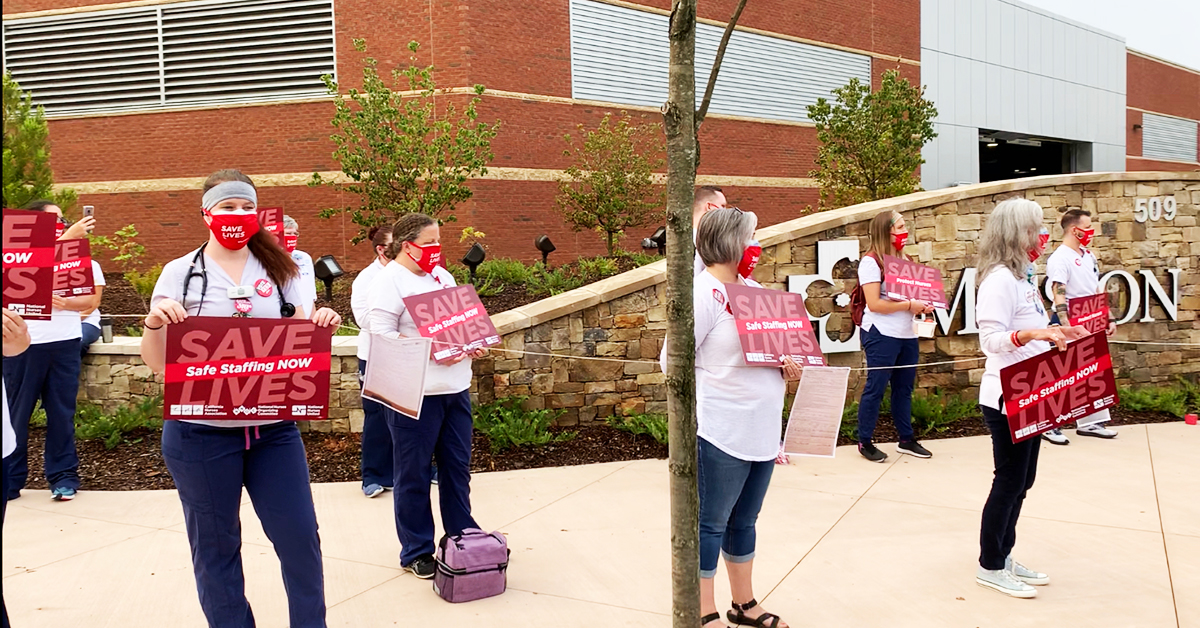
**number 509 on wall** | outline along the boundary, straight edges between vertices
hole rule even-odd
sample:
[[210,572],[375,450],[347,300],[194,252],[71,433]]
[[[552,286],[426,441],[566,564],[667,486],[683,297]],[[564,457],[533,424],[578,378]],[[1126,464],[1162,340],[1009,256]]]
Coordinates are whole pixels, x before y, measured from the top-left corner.
[[1163,220],[1171,221],[1175,218],[1177,211],[1177,204],[1174,196],[1166,196],[1164,197],[1137,198],[1135,202],[1134,219],[1140,223]]

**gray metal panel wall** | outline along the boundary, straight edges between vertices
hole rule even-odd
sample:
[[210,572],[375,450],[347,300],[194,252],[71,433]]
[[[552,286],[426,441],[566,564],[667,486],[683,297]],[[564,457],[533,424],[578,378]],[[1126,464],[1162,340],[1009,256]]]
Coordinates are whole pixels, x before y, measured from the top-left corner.
[[[740,31],[735,31],[728,46],[710,107],[713,113],[792,121],[808,121],[805,108],[855,77],[869,84],[871,77],[871,57]],[[668,18],[658,14],[587,0],[571,0],[572,96],[578,99],[658,107],[667,99],[669,59]],[[723,29],[700,23],[697,28],[696,63],[697,99],[701,98]]]
[[1197,162],[1197,139],[1198,125],[1196,121],[1144,113],[1142,125],[1142,156],[1151,159],[1162,159],[1192,162]]

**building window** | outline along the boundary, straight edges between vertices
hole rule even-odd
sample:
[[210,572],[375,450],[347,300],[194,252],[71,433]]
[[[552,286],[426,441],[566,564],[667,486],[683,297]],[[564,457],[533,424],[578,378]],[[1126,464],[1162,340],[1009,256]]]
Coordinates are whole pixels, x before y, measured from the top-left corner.
[[[871,57],[743,31],[735,31],[727,48],[709,112],[767,119],[808,122],[806,107],[856,77],[869,85],[871,81]],[[576,99],[658,107],[667,99],[669,61],[668,16],[589,0],[570,0],[571,24],[572,93]],[[698,23],[696,37],[696,86],[698,102],[702,97],[724,28]]]
[[332,0],[219,0],[3,21],[4,67],[50,116],[264,101],[325,95],[321,75],[336,73]]
[[1142,141],[1143,145],[1142,156],[1149,159],[1160,159],[1189,162],[1198,162],[1197,147],[1198,125],[1196,121],[1144,113],[1142,125]]

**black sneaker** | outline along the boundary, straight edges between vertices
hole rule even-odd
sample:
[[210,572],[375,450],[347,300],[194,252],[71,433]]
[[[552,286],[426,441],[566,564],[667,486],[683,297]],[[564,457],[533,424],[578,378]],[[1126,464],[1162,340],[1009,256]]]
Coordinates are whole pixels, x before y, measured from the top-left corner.
[[897,452],[904,454],[908,454],[920,458],[931,458],[933,454],[916,441],[914,441],[902,442],[897,445]]
[[417,558],[409,564],[403,567],[404,570],[411,572],[419,579],[432,579],[436,570],[436,563],[433,555],[426,554]]
[[860,443],[858,445],[858,451],[863,457],[870,461],[880,463],[885,462],[888,456],[871,443]]

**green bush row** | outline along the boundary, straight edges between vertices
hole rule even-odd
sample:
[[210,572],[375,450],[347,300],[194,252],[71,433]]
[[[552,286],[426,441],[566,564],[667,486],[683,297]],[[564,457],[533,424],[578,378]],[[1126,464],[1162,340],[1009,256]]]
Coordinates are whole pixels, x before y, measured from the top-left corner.
[[[112,449],[123,443],[131,444],[140,442],[141,438],[130,439],[130,434],[141,428],[160,429],[162,425],[162,396],[157,396],[117,407],[111,414],[105,411],[102,406],[87,402],[78,402],[74,419],[76,440],[102,440],[107,449]],[[35,408],[30,420],[31,425],[41,427],[46,426],[46,413],[40,405]]]

